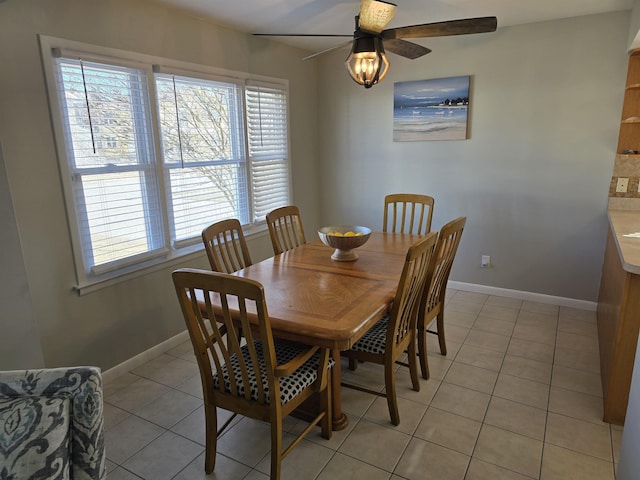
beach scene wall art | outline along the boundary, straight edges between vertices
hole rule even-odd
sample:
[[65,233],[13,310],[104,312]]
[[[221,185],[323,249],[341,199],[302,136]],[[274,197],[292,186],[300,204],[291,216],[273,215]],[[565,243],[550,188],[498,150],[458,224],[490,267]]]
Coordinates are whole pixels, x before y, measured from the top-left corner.
[[470,76],[460,76],[443,78],[394,83],[393,141],[399,141],[463,140],[467,138],[469,102]]

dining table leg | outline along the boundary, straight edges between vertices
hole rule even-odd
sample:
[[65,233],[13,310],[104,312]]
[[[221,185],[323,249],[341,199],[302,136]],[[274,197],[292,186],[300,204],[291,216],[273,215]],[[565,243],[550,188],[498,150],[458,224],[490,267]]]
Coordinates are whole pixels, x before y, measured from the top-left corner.
[[342,430],[348,426],[348,417],[342,412],[341,391],[341,375],[340,350],[334,349],[332,352],[332,356],[335,362],[335,363],[331,371],[332,405],[332,430],[337,431]]

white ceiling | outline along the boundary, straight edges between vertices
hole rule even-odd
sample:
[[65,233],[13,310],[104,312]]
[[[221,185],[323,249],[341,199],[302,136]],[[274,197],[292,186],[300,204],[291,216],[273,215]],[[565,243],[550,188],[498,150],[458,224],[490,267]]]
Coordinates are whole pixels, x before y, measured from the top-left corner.
[[[249,33],[283,33],[352,34],[354,29],[354,18],[360,8],[360,0],[152,0],[186,10],[197,16],[210,18],[221,24]],[[634,0],[396,0],[397,13],[387,28],[482,16],[497,16],[499,27],[622,10],[631,10]],[[350,39],[336,38],[275,37],[280,41],[315,52],[336,46]],[[426,39],[417,41],[426,46]]]

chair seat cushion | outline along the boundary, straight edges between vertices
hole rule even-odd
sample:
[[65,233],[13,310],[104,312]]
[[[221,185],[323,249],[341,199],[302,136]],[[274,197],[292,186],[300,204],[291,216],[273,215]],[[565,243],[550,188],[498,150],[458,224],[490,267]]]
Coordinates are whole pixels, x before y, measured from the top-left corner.
[[371,328],[352,346],[351,350],[371,353],[376,354],[384,354],[386,347],[387,328],[390,315],[386,314]]
[[[280,401],[283,406],[307,387],[316,382],[318,371],[318,365],[320,358],[319,352],[317,352],[291,375],[280,378]],[[292,343],[284,343],[274,342],[275,352],[278,365],[286,363],[302,352],[308,350],[309,346]],[[258,342],[253,342],[258,356],[265,395],[266,403],[270,403],[270,396],[267,373],[263,355],[262,344]],[[238,386],[238,396],[244,396],[245,386],[242,378],[240,366],[237,358],[234,354],[230,359]],[[256,375],[249,371],[249,385],[252,399],[259,401]],[[231,393],[231,385],[226,364],[223,369],[225,392]],[[250,356],[248,348],[245,344],[242,348],[242,354],[246,362],[250,364]],[[218,376],[214,374],[214,385],[216,389],[220,387]],[[334,360],[329,358],[329,369],[333,366]]]
[[71,478],[70,471],[70,418],[71,400],[69,395],[50,396],[0,397],[0,479],[67,479]]

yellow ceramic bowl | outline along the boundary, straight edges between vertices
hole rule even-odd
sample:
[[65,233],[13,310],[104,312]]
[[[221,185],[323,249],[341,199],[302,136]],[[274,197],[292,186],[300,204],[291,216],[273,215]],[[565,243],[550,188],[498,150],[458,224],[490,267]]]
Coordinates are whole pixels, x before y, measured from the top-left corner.
[[366,243],[370,236],[371,232],[370,228],[359,226],[340,225],[338,226],[332,226],[322,227],[318,232],[319,238],[326,246],[334,248],[335,250],[331,258],[338,261],[351,261],[355,260],[359,257],[353,250]]

